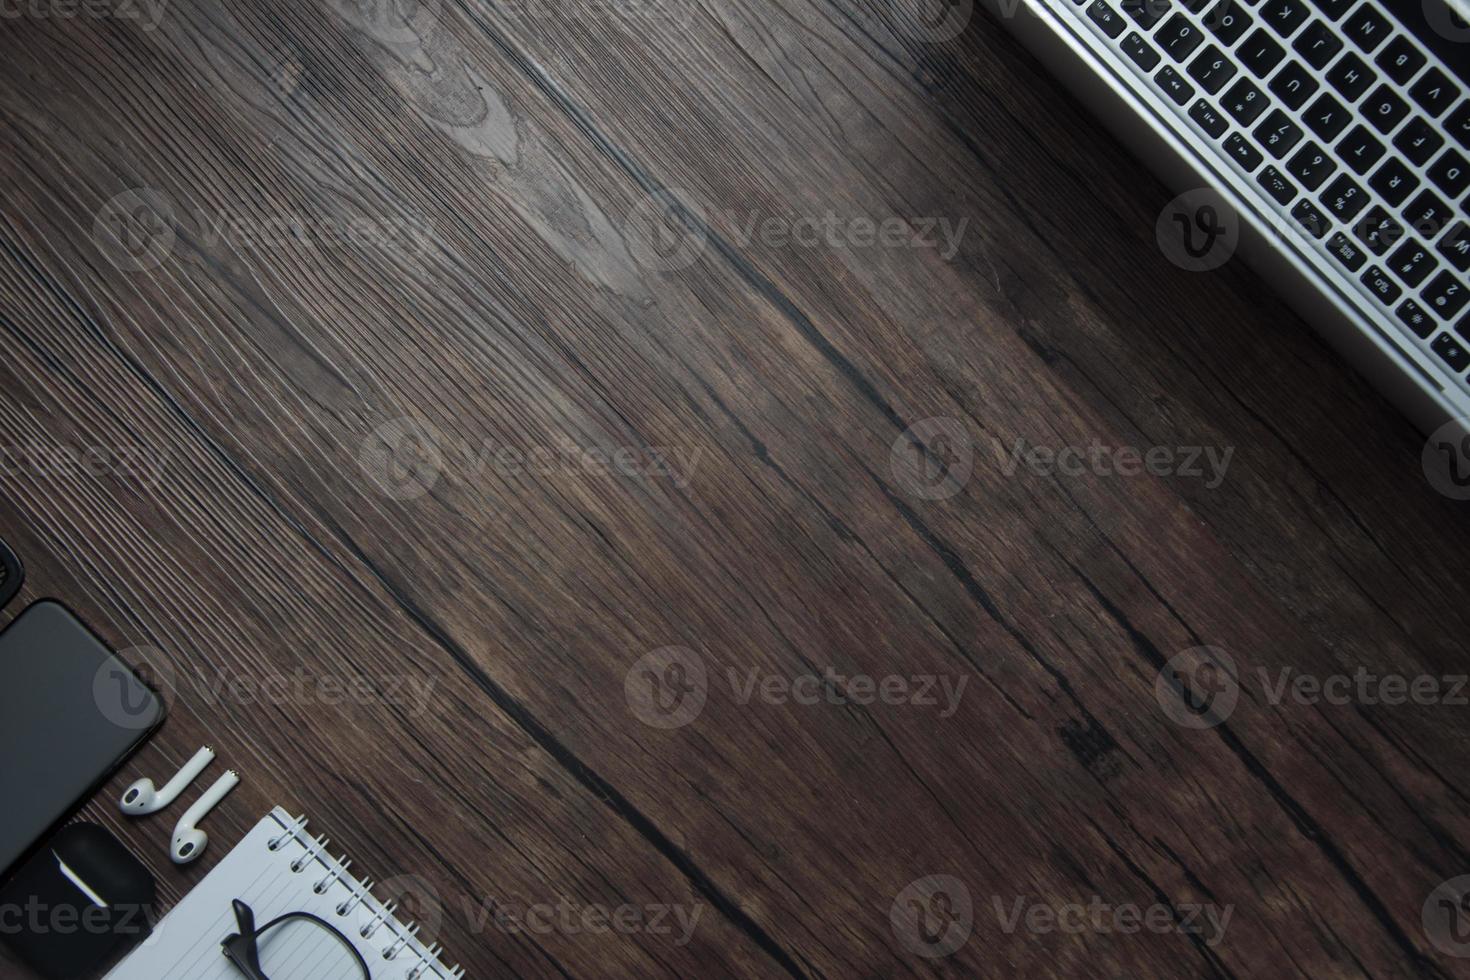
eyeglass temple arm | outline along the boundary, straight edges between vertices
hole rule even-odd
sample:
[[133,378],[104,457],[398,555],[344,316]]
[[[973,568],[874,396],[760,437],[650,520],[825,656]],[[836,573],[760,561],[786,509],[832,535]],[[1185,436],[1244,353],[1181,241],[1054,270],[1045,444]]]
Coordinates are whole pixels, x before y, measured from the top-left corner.
[[239,932],[228,936],[222,943],[222,948],[225,955],[252,980],[267,980],[261,968],[256,940],[261,930],[257,930],[252,909],[245,902],[235,899],[232,904]]

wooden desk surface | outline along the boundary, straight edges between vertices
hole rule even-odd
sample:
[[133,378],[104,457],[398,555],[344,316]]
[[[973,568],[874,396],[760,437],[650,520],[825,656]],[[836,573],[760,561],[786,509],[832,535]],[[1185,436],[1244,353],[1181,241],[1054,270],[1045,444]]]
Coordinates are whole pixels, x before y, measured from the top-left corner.
[[[172,719],[86,812],[135,844],[175,900],[273,803],[304,812],[372,878],[418,876],[434,893],[408,901],[471,976],[1454,976],[1470,964],[1437,948],[1422,918],[1437,884],[1470,871],[1464,691],[1470,523],[1421,473],[1422,438],[1237,262],[1203,275],[1170,265],[1155,243],[1155,220],[1169,196],[994,23],[977,15],[959,37],[924,36],[904,3],[728,0],[486,4],[431,0],[395,20],[351,4],[173,2],[126,17],[57,14],[0,19],[0,421],[6,453],[0,521],[30,570],[21,600],[59,596],[168,688]],[[164,845],[178,811],[128,824],[113,801],[139,775],[165,776],[207,740],[246,782],[210,819],[211,853],[185,874],[167,865]],[[1398,703],[1358,670],[1442,683],[1432,704]],[[1344,704],[1311,693],[1334,676],[1353,681]]]

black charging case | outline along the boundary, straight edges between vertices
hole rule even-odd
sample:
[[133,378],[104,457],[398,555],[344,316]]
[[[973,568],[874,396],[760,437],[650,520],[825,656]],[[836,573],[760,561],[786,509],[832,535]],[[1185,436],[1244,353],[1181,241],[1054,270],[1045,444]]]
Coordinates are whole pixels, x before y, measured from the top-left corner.
[[31,969],[52,980],[74,980],[95,975],[104,963],[149,935],[156,897],[155,882],[146,868],[107,830],[91,823],[75,823],[65,827],[30,856],[0,891],[0,940]]

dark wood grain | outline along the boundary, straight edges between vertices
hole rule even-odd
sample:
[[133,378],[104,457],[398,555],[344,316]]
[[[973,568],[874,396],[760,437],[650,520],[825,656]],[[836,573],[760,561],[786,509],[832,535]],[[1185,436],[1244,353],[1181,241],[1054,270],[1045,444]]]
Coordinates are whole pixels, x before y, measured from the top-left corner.
[[[59,596],[138,662],[172,664],[171,721],[85,812],[135,845],[174,901],[273,803],[304,812],[371,877],[421,876],[443,912],[434,935],[473,976],[1447,976],[1468,971],[1427,937],[1420,913],[1433,887],[1470,869],[1465,706],[1273,703],[1262,679],[1356,671],[1442,676],[1464,672],[1470,525],[1423,480],[1419,436],[1237,262],[1206,276],[1172,267],[1154,245],[1154,219],[1169,196],[988,19],[941,43],[915,36],[913,7],[888,0],[481,5],[446,0],[378,21],[348,3],[230,5],[173,0],[158,18],[27,16],[0,21],[0,442],[12,449],[0,488],[0,531],[29,565],[24,601]],[[246,781],[211,818],[212,853],[182,874],[164,858],[169,817],[125,824],[112,802],[132,778],[165,775],[208,740]],[[1225,479],[1044,473],[1010,463],[1012,448],[1087,445],[1231,449]],[[929,677],[964,686],[955,705],[741,702],[731,678],[824,674]],[[1007,929],[999,908],[1094,902],[1232,909],[1226,932]],[[1162,709],[1154,683],[1175,654],[1204,645],[1225,649],[1240,671],[1239,704],[1221,726],[1184,728]],[[964,883],[974,914],[969,939],[947,957],[922,957],[889,915],[915,881],[939,874]],[[485,910],[515,915],[536,904],[677,909],[697,917],[692,933],[509,929]],[[797,243],[749,228],[827,216],[965,229],[947,249]],[[708,672],[704,710],[677,729],[639,720],[643,657],[685,647]],[[938,417],[973,444],[974,470],[957,495],[927,500],[905,430]],[[141,188],[167,204],[169,249],[130,267],[108,238],[119,194]],[[247,697],[266,678],[402,683],[426,698]],[[381,435],[431,433],[424,467],[394,494],[373,478]],[[690,252],[651,262],[640,215],[673,207]],[[144,467],[38,465],[39,449],[100,447]],[[540,449],[543,472],[505,461]]]

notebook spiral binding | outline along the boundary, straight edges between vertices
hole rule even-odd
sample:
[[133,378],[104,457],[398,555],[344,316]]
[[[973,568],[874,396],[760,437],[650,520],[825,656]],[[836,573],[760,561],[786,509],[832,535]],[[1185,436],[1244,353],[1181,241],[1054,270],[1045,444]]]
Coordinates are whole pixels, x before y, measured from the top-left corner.
[[325,872],[312,888],[318,894],[323,894],[338,882],[349,891],[348,897],[335,906],[338,917],[345,917],[361,906],[372,912],[371,919],[357,931],[360,938],[371,940],[381,929],[391,933],[391,940],[379,949],[384,962],[392,962],[405,953],[417,959],[405,975],[405,980],[427,980],[431,978],[462,980],[466,972],[458,965],[446,970],[439,959],[444,949],[438,942],[426,948],[415,939],[420,928],[414,921],[403,925],[393,917],[398,905],[392,901],[381,903],[371,895],[373,883],[369,878],[359,882],[346,872],[352,862],[346,858],[332,858],[327,850],[329,839],[324,836],[310,838],[303,835],[309,821],[303,815],[290,820],[284,811],[277,811],[276,818],[283,826],[283,831],[268,842],[270,851],[279,851],[295,843],[303,850],[290,864],[293,873],[303,873],[309,865],[319,864]]

